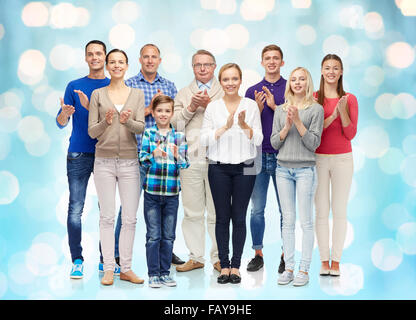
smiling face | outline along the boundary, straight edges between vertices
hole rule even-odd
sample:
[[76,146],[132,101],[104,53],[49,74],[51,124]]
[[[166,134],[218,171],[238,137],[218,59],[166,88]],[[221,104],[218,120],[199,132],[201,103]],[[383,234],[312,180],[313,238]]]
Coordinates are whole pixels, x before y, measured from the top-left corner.
[[321,69],[321,73],[325,82],[329,84],[337,84],[340,78],[343,73],[342,67],[340,62],[334,59],[330,59],[325,61],[324,62]]
[[104,66],[105,58],[106,54],[105,53],[104,48],[101,44],[92,43],[87,46],[85,54],[85,60],[87,63],[90,70],[91,71],[95,71],[103,70]]
[[233,95],[237,94],[238,96],[238,91],[242,82],[242,80],[238,69],[234,67],[230,67],[232,68],[225,69],[220,75],[220,83],[226,95]]
[[290,87],[294,95],[302,96],[306,95],[307,85],[307,76],[305,72],[301,69],[298,69],[293,72],[290,77]]
[[159,103],[157,106],[152,109],[152,115],[154,118],[159,128],[168,128],[170,123],[170,121],[173,115],[173,104],[170,102],[162,102],[164,103]]
[[281,53],[277,50],[269,50],[271,51],[266,51],[263,55],[262,59],[261,64],[265,69],[266,74],[272,75],[276,74],[280,74],[280,68],[284,65],[284,61],[282,60]]
[[125,55],[123,53],[119,52],[113,52],[108,55],[106,68],[112,78],[124,78],[124,76],[128,68],[127,60]]
[[208,82],[213,78],[216,65],[213,58],[211,56],[204,54],[199,54],[195,56],[192,64],[195,77],[195,79],[203,83],[207,83]]
[[156,47],[148,45],[143,48],[139,60],[141,64],[141,68],[143,73],[150,74],[154,74],[156,73],[161,62],[161,60],[159,52]]

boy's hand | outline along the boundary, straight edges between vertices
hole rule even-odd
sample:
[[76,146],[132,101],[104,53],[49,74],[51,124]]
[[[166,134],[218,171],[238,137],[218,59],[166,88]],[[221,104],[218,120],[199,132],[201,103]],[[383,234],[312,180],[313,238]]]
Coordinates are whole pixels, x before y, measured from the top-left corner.
[[167,157],[167,153],[160,148],[160,141],[158,141],[157,146],[153,152],[152,153],[153,157],[155,158],[162,157],[160,158],[165,158]]
[[171,143],[170,145],[169,143],[169,147],[171,151],[174,156],[175,159],[178,159],[179,155],[178,146],[174,145],[176,144]]

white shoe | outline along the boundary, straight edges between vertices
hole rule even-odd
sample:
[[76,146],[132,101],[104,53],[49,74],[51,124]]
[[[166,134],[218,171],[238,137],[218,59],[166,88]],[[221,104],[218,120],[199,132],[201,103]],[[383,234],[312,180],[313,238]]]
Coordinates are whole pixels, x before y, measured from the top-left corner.
[[334,270],[330,269],[329,272],[330,275],[333,276],[340,276],[340,270]]
[[303,272],[298,272],[298,273],[294,279],[293,284],[293,286],[302,286],[306,285],[309,281],[309,275]]
[[325,268],[322,266],[321,265],[320,274],[321,276],[325,276],[330,275],[330,269]]
[[290,272],[285,270],[279,277],[278,282],[278,284],[283,285],[289,284],[294,278],[293,272]]

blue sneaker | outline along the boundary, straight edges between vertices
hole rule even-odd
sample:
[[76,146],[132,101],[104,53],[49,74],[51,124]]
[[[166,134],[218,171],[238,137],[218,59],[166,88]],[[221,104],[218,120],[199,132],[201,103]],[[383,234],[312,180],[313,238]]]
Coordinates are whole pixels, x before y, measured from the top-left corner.
[[73,264],[72,269],[70,274],[70,278],[73,279],[79,279],[83,278],[83,261],[80,259],[76,259]]
[[162,275],[161,277],[160,275],[160,279],[159,277],[161,283],[167,286],[172,287],[176,286],[176,281],[175,281],[168,275]]
[[[114,271],[114,275],[116,276],[120,276],[121,269],[119,265],[116,263]],[[102,273],[104,272],[103,265],[103,264],[101,261],[99,264],[99,272]]]
[[163,285],[162,284],[160,281],[160,277],[158,276],[153,276],[149,277],[149,287],[155,288],[159,288]]

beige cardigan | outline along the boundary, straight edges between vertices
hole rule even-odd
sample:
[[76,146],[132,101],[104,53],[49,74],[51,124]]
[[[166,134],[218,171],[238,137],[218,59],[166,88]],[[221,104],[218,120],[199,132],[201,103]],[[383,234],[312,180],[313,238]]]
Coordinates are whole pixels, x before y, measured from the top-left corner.
[[[121,111],[132,109],[132,114],[125,124],[121,124],[119,120],[120,114],[115,107],[108,94],[108,87],[103,87],[93,91],[91,97],[89,107],[89,111],[88,132],[92,139],[97,138],[98,140],[95,153],[96,157],[130,159],[138,158],[137,147],[137,140],[135,134],[139,134],[143,132],[145,127],[144,118],[144,94],[141,89],[131,88],[130,93]],[[105,118],[105,113],[111,109],[115,110],[111,126],[108,124]]]
[[[201,129],[204,117],[205,108],[199,106],[196,111],[192,113],[187,108],[190,104],[193,95],[201,91],[198,87],[196,80],[194,79],[188,86],[180,89],[175,98],[174,109],[174,114],[171,120],[171,122],[177,131],[185,132],[188,145],[188,155],[190,163],[197,161],[206,161],[206,147],[202,147],[199,142],[200,130]],[[222,98],[224,94],[223,89],[218,81],[214,76],[211,87],[207,92],[212,101]]]

